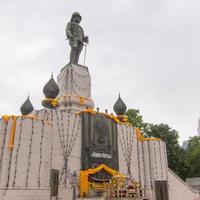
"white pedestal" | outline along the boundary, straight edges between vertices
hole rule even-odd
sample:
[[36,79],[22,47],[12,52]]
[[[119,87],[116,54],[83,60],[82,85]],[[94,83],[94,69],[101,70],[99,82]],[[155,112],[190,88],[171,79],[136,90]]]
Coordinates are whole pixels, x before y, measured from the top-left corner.
[[94,103],[92,99],[91,98],[91,79],[89,71],[87,67],[79,65],[69,64],[68,63],[61,71],[57,78],[57,82],[60,90],[58,97],[59,103],[59,107],[56,109],[68,109],[76,111],[81,111],[86,109],[87,108],[94,108]]

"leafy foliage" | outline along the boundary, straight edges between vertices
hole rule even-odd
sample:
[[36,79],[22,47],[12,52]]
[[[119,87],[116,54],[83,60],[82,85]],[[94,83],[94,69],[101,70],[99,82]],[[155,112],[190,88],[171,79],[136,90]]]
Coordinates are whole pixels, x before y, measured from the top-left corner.
[[149,124],[144,122],[143,119],[142,115],[141,115],[139,110],[137,109],[128,109],[128,112],[127,110],[126,114],[128,117],[128,122],[132,124],[136,127],[140,128],[142,132],[146,133],[148,129],[149,125]]
[[189,168],[185,161],[185,152],[180,146],[178,140],[179,136],[177,131],[173,129],[166,124],[161,123],[161,124],[156,125],[152,124],[149,126],[149,130],[147,133],[148,136],[152,136],[154,137],[161,138],[166,143],[168,162],[168,167],[171,169],[179,176],[183,179],[185,180],[187,178],[189,170]]
[[200,175],[200,137],[196,136],[192,137],[191,137],[189,141],[187,150],[186,151],[186,162],[190,168],[190,174],[189,172],[188,177],[199,177]]
[[[166,124],[160,123],[162,124],[152,124],[144,122],[139,110],[135,109],[130,109],[125,113],[128,117],[128,122],[132,124],[136,127],[140,128],[147,138],[152,136],[157,138],[161,138],[166,144],[168,160],[168,165],[170,169],[171,169],[184,180],[188,177],[190,176],[191,165],[194,167],[193,171],[197,172],[200,167],[200,160],[198,165],[197,166],[191,163],[196,162],[193,160],[187,162],[188,157],[189,155],[185,150],[180,147],[178,140],[179,136],[178,132],[170,127]],[[191,141],[191,145],[189,142],[189,146],[191,146],[191,149],[195,148],[195,152],[192,154],[194,158],[199,159],[200,159],[200,153],[198,154],[199,151],[196,148],[200,142],[200,141]]]

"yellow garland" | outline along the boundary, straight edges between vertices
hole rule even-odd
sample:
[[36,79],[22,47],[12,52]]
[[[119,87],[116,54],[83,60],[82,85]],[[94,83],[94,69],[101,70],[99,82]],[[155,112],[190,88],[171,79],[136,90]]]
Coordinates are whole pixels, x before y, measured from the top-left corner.
[[[126,120],[125,121],[125,122],[120,121],[117,116],[115,116],[112,114],[105,113],[101,112],[96,112],[94,109],[88,108],[86,110],[78,112],[75,114],[79,115],[83,112],[89,113],[93,115],[98,114],[96,113],[102,114],[111,119],[115,121],[116,123],[123,124],[131,126],[132,124],[126,122]],[[124,119],[127,119],[127,116],[123,116],[126,118]]]
[[5,115],[3,115],[2,118],[5,122],[9,122],[8,121],[11,116]]
[[11,130],[9,142],[8,147],[11,151],[13,149],[14,141],[16,126],[16,124],[17,116],[11,115],[12,116],[10,116],[6,115],[2,116],[2,119],[7,123],[11,117],[13,120]]
[[158,138],[145,138],[142,134],[140,129],[138,128],[136,128],[135,131],[136,131],[137,139],[142,142],[145,141],[158,141],[162,139]]
[[55,107],[58,105],[58,101],[56,99],[52,99],[51,104],[54,108]]
[[89,182],[91,188],[99,190],[104,191],[106,190],[107,184],[105,183],[101,183]]
[[128,121],[128,116],[124,115],[117,115],[117,118],[121,120],[119,121],[126,122]]
[[79,99],[80,97],[80,105],[83,105],[85,101],[84,97],[80,96]]
[[97,113],[94,109],[90,108],[88,108],[83,111],[77,112],[76,115],[79,115],[83,112],[89,113],[93,115],[95,115]]
[[58,102],[61,98],[65,98],[65,101],[67,97],[72,97],[70,96],[74,97],[79,98],[79,101],[80,105],[83,105],[86,100],[91,101],[91,100],[92,99],[88,98],[82,96],[74,95],[63,95],[59,97],[55,100]]
[[45,101],[50,103],[53,107],[57,107],[59,103],[57,99],[47,98],[45,99],[41,102],[45,102]]
[[30,116],[22,115],[24,116],[9,115],[3,115],[2,118],[7,124],[9,120],[12,119],[13,119],[12,125],[11,129],[9,142],[8,147],[11,150],[13,150],[14,144],[15,135],[16,131],[15,132],[16,128],[16,124],[17,118],[22,117],[28,118],[31,119],[41,120],[47,122],[47,124],[51,126],[50,123],[42,119],[34,117],[35,116]]
[[80,173],[79,188],[80,186],[80,197],[83,197],[87,195],[89,191],[90,188],[90,184],[88,180],[88,176],[91,174],[94,174],[103,169],[105,171],[113,176],[113,175],[117,175],[121,177],[125,177],[117,171],[113,169],[110,168],[104,164],[99,165],[98,167],[86,170],[81,170]]

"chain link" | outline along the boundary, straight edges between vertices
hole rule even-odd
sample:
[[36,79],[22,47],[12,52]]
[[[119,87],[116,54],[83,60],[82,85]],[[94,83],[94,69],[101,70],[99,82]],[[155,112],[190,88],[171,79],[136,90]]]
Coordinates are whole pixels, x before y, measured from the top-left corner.
[[21,141],[22,129],[23,117],[22,117],[20,122],[19,135],[18,142],[16,150],[15,163],[14,176],[12,185],[14,188],[15,184],[17,171],[18,162],[18,158],[20,146]]
[[31,119],[32,123],[31,130],[31,134],[29,146],[29,149],[28,162],[27,172],[26,175],[27,173],[26,178],[26,187],[28,187],[29,174],[31,162],[30,163],[31,158],[32,150],[31,152],[32,148],[32,140],[34,132],[34,121],[35,120]]
[[[6,138],[7,126],[8,124],[5,122],[4,121],[5,127],[2,133],[1,133],[3,136],[1,149],[0,162],[0,173],[1,175],[2,163],[4,153],[5,143]],[[2,121],[1,122],[2,124]]]
[[40,141],[40,151],[39,149],[40,153],[39,163],[38,174],[38,187],[42,186],[41,185],[40,174],[41,170],[42,158],[42,152],[43,144],[44,130],[44,121],[42,121],[42,127]]
[[[69,134],[70,134],[69,127],[71,123],[70,120],[72,117],[72,116],[69,112],[67,115],[67,129],[66,136],[67,134],[66,143],[64,141],[62,136],[60,132],[60,128],[58,128],[59,135],[62,151],[63,153],[64,163],[63,167],[61,171],[59,183],[63,180],[66,187],[66,181],[68,177],[69,172],[68,161],[74,146],[75,142],[78,132],[80,124],[80,118],[79,120],[77,124],[77,121],[77,115],[74,116],[73,127],[72,126],[72,131],[70,137]],[[62,134],[64,135],[64,128],[62,128]],[[57,120],[59,120],[58,118],[57,116]],[[63,120],[64,119],[60,120],[63,121]],[[60,126],[62,127],[62,125]],[[62,123],[63,125],[63,122]]]
[[131,174],[131,169],[130,171],[131,162],[133,147],[134,139],[133,134],[130,129],[129,131],[125,126],[120,124],[120,125],[117,126],[121,128],[119,129],[122,131],[118,131],[118,135],[120,142],[121,147],[122,149],[122,153],[124,157],[127,167],[127,171],[130,176]]

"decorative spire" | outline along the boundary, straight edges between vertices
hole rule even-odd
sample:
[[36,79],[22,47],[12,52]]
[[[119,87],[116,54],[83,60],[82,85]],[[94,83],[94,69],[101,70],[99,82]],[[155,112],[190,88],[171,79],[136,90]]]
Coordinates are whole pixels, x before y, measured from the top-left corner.
[[46,84],[43,89],[43,92],[46,98],[48,98],[55,99],[57,96],[59,92],[59,88],[53,77],[53,74],[52,74],[50,79]]
[[200,119],[198,119],[198,124],[197,131],[199,137],[200,135]]
[[119,96],[116,102],[113,107],[113,109],[117,116],[118,115],[124,115],[126,111],[127,108],[126,105],[122,99],[121,98],[119,93]]
[[20,110],[22,114],[23,115],[27,115],[31,113],[34,109],[34,108],[29,98],[29,95],[26,100],[22,105],[20,109]]

